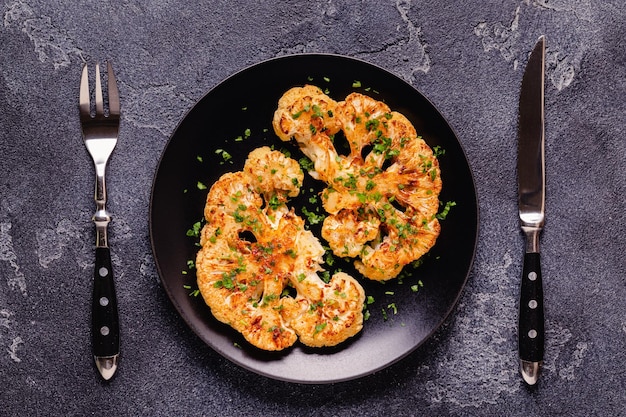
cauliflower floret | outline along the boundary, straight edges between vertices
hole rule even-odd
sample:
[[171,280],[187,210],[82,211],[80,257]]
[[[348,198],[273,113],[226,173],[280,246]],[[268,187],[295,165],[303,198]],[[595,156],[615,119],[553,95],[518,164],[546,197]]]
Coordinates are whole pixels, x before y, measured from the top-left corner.
[[286,298],[283,303],[284,309],[283,316],[287,319],[289,324],[298,334],[301,342],[308,346],[317,347],[337,345],[346,339],[346,334],[356,334],[362,327],[362,310],[365,297],[363,289],[355,279],[343,272],[335,273],[329,283],[325,284],[316,274],[302,276],[296,286],[298,293],[296,298]]
[[[333,278],[328,285],[316,275],[322,268],[324,250],[318,240],[304,226],[304,220],[286,206],[287,197],[297,196],[304,176],[296,161],[266,147],[262,147],[251,152],[242,171],[224,174],[211,188],[208,194],[204,211],[207,222],[202,229],[200,242],[201,246],[196,258],[197,278],[199,290],[216,319],[229,325],[238,331],[253,345],[266,350],[281,350],[294,344],[298,338],[308,346],[333,346],[358,333],[362,329],[364,293],[357,281],[346,275]],[[294,298],[284,293],[287,286],[295,288],[298,295]]]
[[[384,103],[362,94],[352,92],[343,102],[335,102],[315,86],[293,87],[280,98],[273,120],[274,131],[284,141],[295,139],[305,155],[313,161],[315,169],[314,177],[323,180],[328,186],[322,193],[323,207],[329,214],[322,227],[322,235],[328,242],[334,254],[344,257],[356,257],[355,268],[369,279],[386,280],[396,277],[404,266],[424,255],[435,243],[440,231],[436,215],[439,205],[438,197],[442,186],[438,162],[431,149],[417,133],[409,120],[400,113],[394,112]],[[333,136],[343,133],[350,147],[350,154],[346,156],[339,155],[333,145]]]
[[335,116],[337,103],[321,91],[318,87],[308,85],[299,89],[291,89],[282,96],[279,102],[280,112],[276,112],[273,120],[274,130],[281,140],[288,141],[295,136],[300,137],[298,141],[304,154],[314,162],[316,168],[310,172],[311,176],[327,182],[332,175],[338,153],[333,146],[331,136],[340,131],[340,125]]

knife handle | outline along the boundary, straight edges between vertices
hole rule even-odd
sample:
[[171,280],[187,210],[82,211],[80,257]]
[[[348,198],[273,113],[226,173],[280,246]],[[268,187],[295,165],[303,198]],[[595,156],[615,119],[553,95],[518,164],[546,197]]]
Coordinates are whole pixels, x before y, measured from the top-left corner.
[[543,298],[542,279],[540,263],[540,253],[525,253],[524,258],[519,311],[519,356],[522,361],[531,362],[542,362],[544,353],[544,317]]
[[93,353],[95,357],[111,357],[119,354],[119,325],[116,296],[113,277],[113,272],[109,247],[96,247],[96,254],[92,306],[92,341]]

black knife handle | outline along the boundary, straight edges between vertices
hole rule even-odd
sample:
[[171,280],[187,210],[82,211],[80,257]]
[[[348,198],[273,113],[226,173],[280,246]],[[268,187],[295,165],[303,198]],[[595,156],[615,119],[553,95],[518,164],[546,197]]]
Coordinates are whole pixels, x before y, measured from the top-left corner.
[[519,351],[520,359],[529,362],[542,362],[544,353],[544,316],[542,279],[540,263],[540,253],[525,253],[524,258],[519,311]]
[[97,247],[96,250],[92,307],[92,343],[94,356],[99,357],[109,357],[119,354],[119,325],[117,305],[110,251],[108,247]]

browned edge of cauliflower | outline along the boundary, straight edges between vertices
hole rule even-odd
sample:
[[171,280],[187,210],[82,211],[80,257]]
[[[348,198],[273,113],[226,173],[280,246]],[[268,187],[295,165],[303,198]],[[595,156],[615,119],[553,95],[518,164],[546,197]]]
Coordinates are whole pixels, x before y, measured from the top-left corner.
[[342,272],[334,274],[327,284],[317,274],[322,271],[324,250],[315,236],[305,228],[304,220],[286,206],[288,198],[297,196],[303,180],[303,174],[297,162],[266,146],[252,151],[247,158],[243,171],[225,173],[213,184],[207,196],[204,212],[206,223],[201,230],[200,241],[201,248],[196,257],[196,272],[199,291],[216,319],[229,325],[242,334],[252,345],[265,350],[281,350],[293,345],[298,339],[305,345],[315,347],[336,345],[357,334],[363,327],[364,290],[354,278]]
[[[436,217],[442,184],[438,161],[432,150],[418,134],[409,120],[402,114],[391,110],[385,103],[359,93],[351,93],[342,101],[336,102],[316,86],[307,85],[289,89],[279,100],[273,119],[274,132],[284,141],[295,139],[304,154],[313,161],[314,169],[310,173],[312,177],[324,181],[327,186],[322,195],[323,207],[328,213],[322,228],[322,234],[336,256],[356,258],[354,266],[364,276],[373,280],[388,280],[396,277],[406,265],[420,258],[432,248],[440,232],[440,226]],[[333,142],[337,134],[344,134],[350,148],[349,155],[339,155]]]

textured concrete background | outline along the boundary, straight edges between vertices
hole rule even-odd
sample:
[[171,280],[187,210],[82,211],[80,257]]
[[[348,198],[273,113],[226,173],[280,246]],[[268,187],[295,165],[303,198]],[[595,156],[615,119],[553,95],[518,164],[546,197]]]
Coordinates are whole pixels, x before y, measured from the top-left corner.
[[[626,416],[626,315],[624,194],[626,183],[625,113],[626,73],[626,5],[622,0],[380,1],[215,1],[125,0],[121,1],[1,0],[0,5],[0,387],[0,416],[34,415],[377,416]],[[235,366],[203,344],[176,314],[159,283],[148,240],[148,206],[151,180],[161,152],[178,122],[199,98],[231,73],[271,57],[300,52],[332,52],[365,59],[398,75],[426,94],[450,122],[467,152],[477,182],[481,227],[475,266],[454,315],[434,337],[409,357],[373,376],[335,385],[303,386],[263,378]],[[516,320],[523,241],[517,222],[515,162],[517,102],[522,72],[532,46],[540,34],[548,36],[546,94],[547,226],[542,238],[546,307],[546,364],[539,386],[528,390],[517,372]],[[115,216],[111,232],[124,349],[122,366],[112,383],[101,382],[92,364],[88,327],[93,259],[92,202],[93,168],[81,140],[77,103],[80,64],[109,58],[115,63],[122,101],[121,139],[109,166],[110,209]]]

